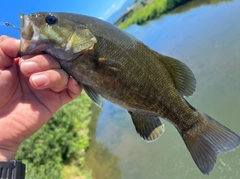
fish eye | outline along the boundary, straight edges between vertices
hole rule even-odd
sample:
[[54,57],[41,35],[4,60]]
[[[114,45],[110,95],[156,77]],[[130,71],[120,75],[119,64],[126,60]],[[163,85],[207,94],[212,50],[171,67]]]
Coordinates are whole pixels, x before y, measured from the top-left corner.
[[57,18],[55,17],[56,16],[50,15],[45,18],[45,22],[50,25],[53,25],[57,22]]

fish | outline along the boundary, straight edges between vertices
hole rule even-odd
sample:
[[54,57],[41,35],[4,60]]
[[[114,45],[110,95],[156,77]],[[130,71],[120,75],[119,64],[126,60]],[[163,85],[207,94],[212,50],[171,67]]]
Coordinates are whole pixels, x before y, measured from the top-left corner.
[[27,15],[20,14],[21,25],[20,56],[46,53],[55,58],[60,64],[62,69],[66,71],[69,75],[81,83],[85,91],[95,104],[101,107],[103,103],[103,99],[106,99],[128,111],[138,134],[146,141],[150,142],[155,140],[161,136],[165,129],[161,119],[164,119],[173,124],[181,136],[195,163],[199,169],[203,174],[208,175],[212,170],[216,162],[218,153],[231,151],[240,146],[240,136],[218,122],[208,115],[195,108],[187,102],[186,97],[192,96],[196,87],[196,80],[191,69],[182,62],[176,59],[161,54],[151,49],[133,36],[113,25],[97,18],[85,15],[59,12],[40,12]]

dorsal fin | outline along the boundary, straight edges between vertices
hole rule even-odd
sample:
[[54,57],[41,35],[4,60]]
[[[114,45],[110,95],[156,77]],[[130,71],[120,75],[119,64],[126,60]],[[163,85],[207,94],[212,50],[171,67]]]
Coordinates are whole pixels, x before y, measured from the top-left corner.
[[182,96],[184,96],[188,97],[192,95],[195,90],[196,86],[196,80],[193,73],[192,72],[189,67],[188,67],[182,62],[173,58],[165,56],[162,57],[164,57],[162,61],[172,77],[175,84],[176,88]]

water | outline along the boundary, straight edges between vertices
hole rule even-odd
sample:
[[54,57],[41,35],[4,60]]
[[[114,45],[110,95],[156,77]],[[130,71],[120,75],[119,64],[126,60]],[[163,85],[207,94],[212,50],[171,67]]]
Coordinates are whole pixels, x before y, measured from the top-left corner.
[[[179,59],[188,65],[192,70],[197,80],[197,89],[193,96],[187,100],[195,107],[211,116],[226,126],[240,135],[240,23],[240,0],[219,2],[219,0],[214,0],[210,1],[195,1],[159,19],[153,21],[143,26],[138,26],[134,25],[126,30],[132,34],[153,49],[163,54]],[[207,177],[200,173],[193,161],[182,139],[174,127],[169,123],[165,121],[166,131],[157,141],[150,143],[143,141],[136,132],[129,115],[126,111],[105,100],[103,109],[100,114],[99,109],[94,108],[95,114],[95,119],[92,123],[92,142],[88,151],[87,164],[93,171],[94,178],[101,179],[116,179],[120,178],[129,179],[153,179],[157,178],[164,179],[203,179]],[[240,178],[240,148],[233,152],[220,154],[214,169],[208,178],[215,179],[222,179],[227,178],[235,179]],[[202,5],[198,3],[212,3],[212,5]]]

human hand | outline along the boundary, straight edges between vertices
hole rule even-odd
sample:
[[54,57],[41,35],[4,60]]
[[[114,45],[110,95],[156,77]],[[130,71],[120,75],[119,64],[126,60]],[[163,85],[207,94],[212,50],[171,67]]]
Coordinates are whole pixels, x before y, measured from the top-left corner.
[[74,99],[80,94],[82,89],[80,84],[79,84],[73,79],[71,79],[65,71],[61,70],[58,62],[48,55],[24,56],[20,58],[16,58],[20,47],[20,41],[6,36],[1,36],[0,39],[0,161],[8,161],[14,159],[19,145],[20,143],[33,134],[43,126],[54,114],[60,107]]

